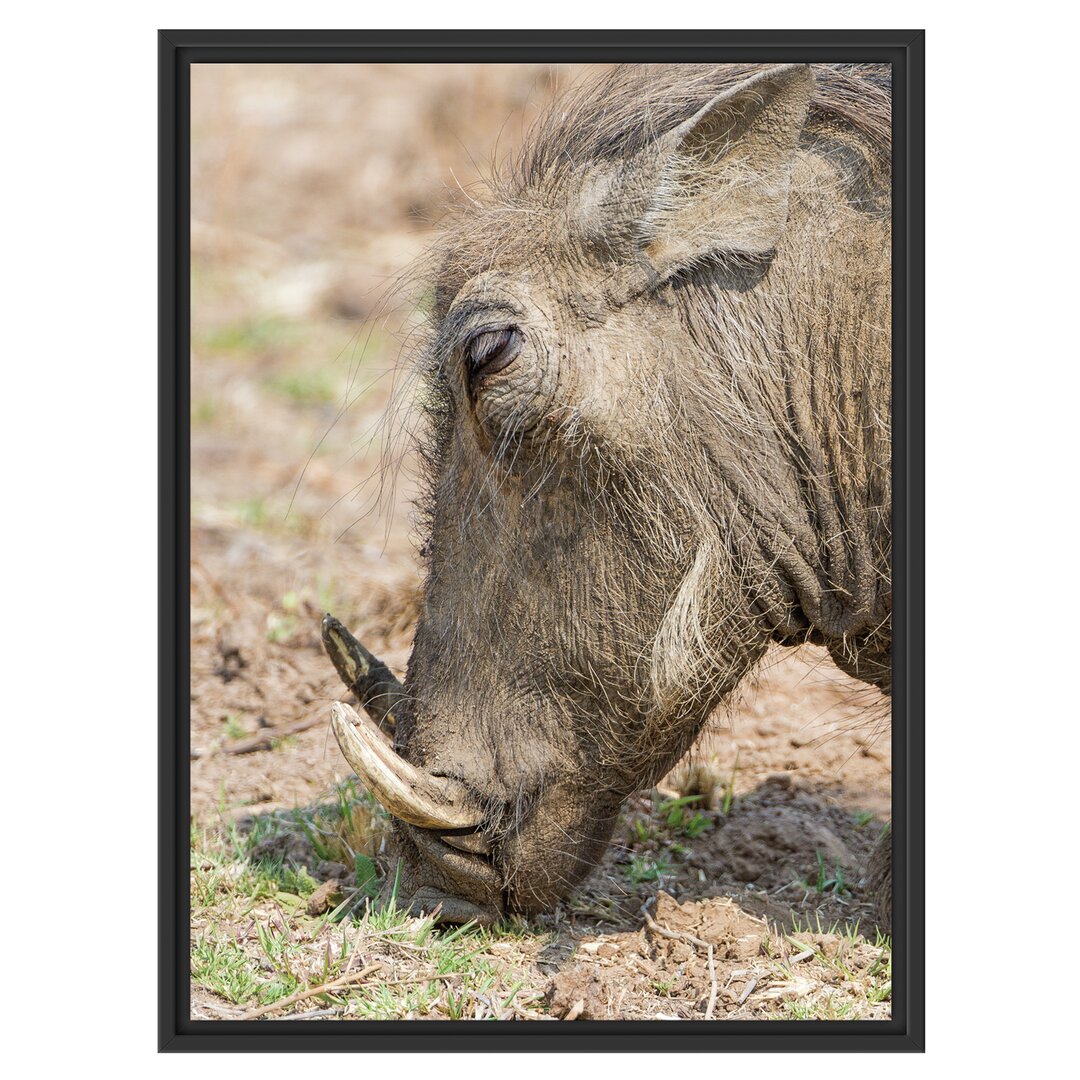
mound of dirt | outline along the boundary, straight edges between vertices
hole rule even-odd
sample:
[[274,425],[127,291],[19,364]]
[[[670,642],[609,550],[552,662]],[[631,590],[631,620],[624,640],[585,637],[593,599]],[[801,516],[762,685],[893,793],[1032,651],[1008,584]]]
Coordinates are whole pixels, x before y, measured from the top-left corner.
[[548,996],[548,1007],[552,1016],[564,1020],[587,1019],[608,1019],[613,1013],[612,996],[615,989],[611,984],[611,979],[585,965],[578,964],[554,977]]
[[572,962],[553,977],[545,999],[551,1016],[561,1020],[770,1018],[802,1015],[845,1016],[857,1000],[864,1016],[888,1016],[888,1004],[867,1004],[864,987],[880,988],[881,953],[878,948],[850,935],[835,933],[786,933],[748,911],[733,898],[718,897],[681,903],[662,890],[656,897],[655,914],[640,931],[580,941]]
[[850,816],[831,808],[823,808],[819,799],[809,792],[793,786],[786,776],[777,781],[768,781],[741,802],[738,812],[719,830],[709,863],[703,867],[707,873],[721,873],[734,880],[768,889],[779,888],[800,877],[806,878],[816,867],[807,865],[807,853],[820,856],[830,873],[837,867],[846,869],[851,877],[858,871],[863,857],[852,851],[839,834],[850,826]]

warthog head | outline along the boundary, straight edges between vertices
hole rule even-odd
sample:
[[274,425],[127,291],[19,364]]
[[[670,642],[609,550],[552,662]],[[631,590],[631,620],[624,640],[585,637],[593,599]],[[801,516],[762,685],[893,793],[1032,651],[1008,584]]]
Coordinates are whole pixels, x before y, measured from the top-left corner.
[[454,919],[543,910],[565,895],[600,858],[624,798],[658,779],[687,750],[702,725],[772,643],[824,643],[847,671],[887,689],[889,634],[889,92],[882,68],[784,66],[623,68],[558,105],[486,201],[451,224],[435,253],[432,331],[423,359],[427,497],[426,586],[404,688],[329,619],[327,647],[376,722],[395,729],[392,743],[370,720],[338,705],[333,724],[346,758],[393,814],[401,858],[398,896]]

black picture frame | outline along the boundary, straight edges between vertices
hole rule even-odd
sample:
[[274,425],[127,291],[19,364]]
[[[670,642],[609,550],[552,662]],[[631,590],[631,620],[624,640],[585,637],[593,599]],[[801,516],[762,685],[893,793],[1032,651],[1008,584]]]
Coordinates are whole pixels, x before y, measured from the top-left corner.
[[[159,1045],[161,1051],[620,1051],[921,1051],[924,1047],[924,497],[924,133],[924,33],[916,30],[668,31],[551,31],[163,30],[159,32]],[[189,206],[189,92],[191,63],[240,62],[598,62],[617,61],[678,62],[776,61],[885,62],[893,64],[893,408],[894,536],[893,739],[893,1018],[888,1021],[728,1021],[708,1024],[667,1021],[579,1021],[572,1023],[396,1021],[191,1021],[188,959],[189,683]]]

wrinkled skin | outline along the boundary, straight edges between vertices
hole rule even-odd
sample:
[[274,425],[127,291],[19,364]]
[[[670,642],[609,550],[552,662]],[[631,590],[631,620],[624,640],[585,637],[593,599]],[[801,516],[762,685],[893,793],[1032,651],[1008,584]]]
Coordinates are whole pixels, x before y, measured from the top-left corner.
[[[696,69],[617,73],[603,93],[610,124],[650,129],[615,152],[590,147],[587,122],[568,135],[555,123],[538,137],[547,144],[482,208],[452,226],[436,255],[436,301],[430,344],[423,360],[429,428],[423,448],[428,468],[426,585],[394,741],[401,756],[431,774],[459,779],[484,815],[472,852],[449,846],[437,831],[397,822],[399,898],[457,920],[547,910],[587,874],[604,850],[624,798],[663,775],[772,642],[824,644],[846,672],[889,690],[889,471],[890,285],[887,151],[815,103],[829,95],[829,73],[795,66],[731,72]],[[641,78],[661,99],[685,103],[642,114]],[[854,73],[839,88],[858,98]]]

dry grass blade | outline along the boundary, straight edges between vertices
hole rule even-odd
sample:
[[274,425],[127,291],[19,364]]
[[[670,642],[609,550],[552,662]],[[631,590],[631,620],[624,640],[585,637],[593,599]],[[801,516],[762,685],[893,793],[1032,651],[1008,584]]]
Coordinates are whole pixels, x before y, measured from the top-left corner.
[[405,978],[382,982],[380,986],[390,987],[408,985],[412,985],[425,982],[440,981],[452,981],[459,976],[455,973],[437,973],[435,974],[419,974]]
[[381,962],[375,962],[358,971],[320,985],[296,992],[276,1002],[246,1012],[238,1018],[242,1020],[253,1020],[273,1012],[284,1009],[297,1002],[322,994],[331,993],[358,983],[384,966]]
[[716,973],[714,948],[711,944],[708,948],[708,959],[711,984],[710,995],[706,1009],[704,1018],[708,1020],[712,1019],[714,1014],[718,993],[718,983]]
[[578,1019],[584,1011],[585,1004],[584,999],[579,999],[573,1003],[570,1009],[563,1018],[564,1021],[572,1021]]

